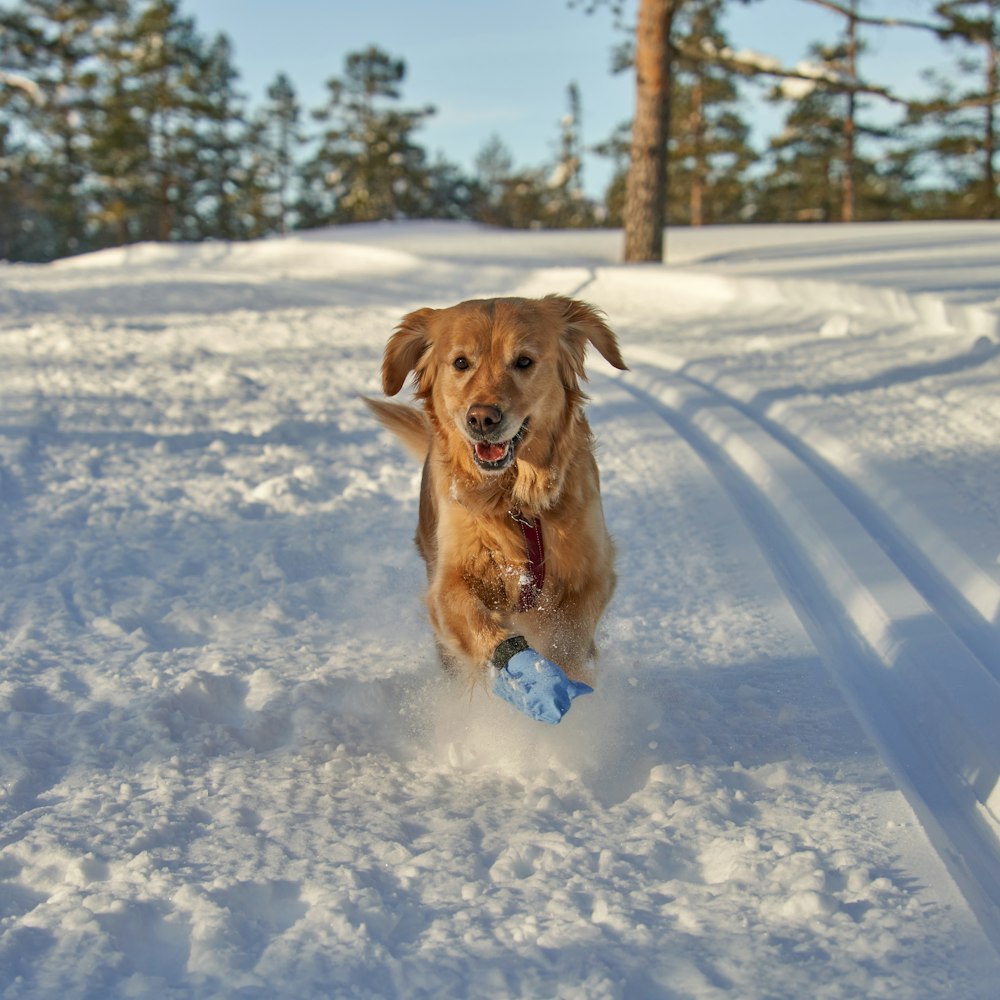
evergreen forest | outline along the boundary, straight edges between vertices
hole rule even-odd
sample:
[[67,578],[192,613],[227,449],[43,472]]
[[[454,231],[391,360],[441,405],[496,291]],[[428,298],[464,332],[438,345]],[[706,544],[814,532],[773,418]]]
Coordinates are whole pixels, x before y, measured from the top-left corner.
[[[244,240],[320,226],[391,219],[466,219],[516,229],[620,226],[628,166],[630,122],[585,150],[580,139],[586,96],[567,80],[565,117],[554,127],[552,160],[519,168],[500,135],[486,143],[468,170],[423,147],[420,130],[436,111],[406,101],[406,58],[374,45],[350,54],[327,82],[322,106],[303,108],[290,77],[279,73],[257,107],[243,93],[231,43],[225,34],[207,38],[177,0],[19,0],[0,4],[0,260],[37,262],[140,241]],[[738,2],[771,3],[776,0],[675,0],[668,161],[667,220],[671,226],[751,222],[836,222],[953,218],[999,218],[997,127],[1000,0],[953,0],[926,5],[910,22],[881,15],[878,0],[793,0],[827,8],[840,26],[834,38],[818,39],[808,59],[791,68],[745,51],[723,31],[725,8]],[[870,32],[930,32],[940,53],[920,99],[859,71]],[[580,179],[584,152],[610,157],[614,177],[601,199],[586,196]],[[755,102],[775,100],[785,116],[779,133],[754,146],[748,122]],[[632,51],[626,4],[621,4],[610,45],[617,72],[631,72]]]

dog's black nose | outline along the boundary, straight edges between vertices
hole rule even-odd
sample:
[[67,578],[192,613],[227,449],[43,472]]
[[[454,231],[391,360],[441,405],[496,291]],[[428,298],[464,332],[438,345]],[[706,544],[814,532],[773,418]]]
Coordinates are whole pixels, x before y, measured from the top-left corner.
[[495,406],[483,404],[474,404],[467,410],[467,426],[472,432],[482,435],[488,434],[500,424],[503,418],[503,412]]

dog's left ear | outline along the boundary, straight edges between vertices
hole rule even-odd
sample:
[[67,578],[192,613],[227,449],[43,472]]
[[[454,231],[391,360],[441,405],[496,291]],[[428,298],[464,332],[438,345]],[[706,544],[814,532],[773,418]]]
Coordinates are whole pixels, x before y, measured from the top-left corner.
[[601,314],[593,307],[583,302],[563,296],[551,295],[546,298],[558,305],[562,312],[564,327],[564,344],[570,357],[573,370],[578,377],[585,378],[584,364],[585,342],[589,342],[612,366],[620,370],[627,370],[627,366],[622,358],[615,335],[606,324]]
[[383,388],[386,395],[394,396],[401,390],[409,373],[417,369],[419,362],[430,346],[429,319],[436,310],[428,307],[408,314],[404,317],[388,342],[384,353],[382,369]]

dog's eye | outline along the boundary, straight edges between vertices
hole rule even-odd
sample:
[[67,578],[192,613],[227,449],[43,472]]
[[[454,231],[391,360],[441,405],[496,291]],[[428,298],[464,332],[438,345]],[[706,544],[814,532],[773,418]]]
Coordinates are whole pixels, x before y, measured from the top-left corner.
[[532,358],[527,356],[519,356],[515,362],[515,367],[519,369],[526,369],[532,366],[534,362]]
[[459,356],[453,360],[453,367],[459,371],[466,371],[469,367],[469,362],[467,358],[463,356]]

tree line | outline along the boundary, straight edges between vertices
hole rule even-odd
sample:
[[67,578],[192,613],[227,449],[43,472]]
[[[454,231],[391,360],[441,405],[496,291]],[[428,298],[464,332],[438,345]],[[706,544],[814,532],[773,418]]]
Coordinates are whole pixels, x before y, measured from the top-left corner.
[[[288,76],[279,73],[257,108],[243,94],[228,37],[205,38],[177,0],[22,0],[0,6],[0,259],[38,261],[144,240],[248,239],[330,224],[404,218],[470,219],[505,227],[620,226],[643,233],[632,259],[658,258],[655,235],[664,225],[754,221],[841,221],[946,217],[998,218],[996,119],[1000,0],[952,0],[929,7],[925,19],[891,20],[855,0],[802,0],[836,13],[842,29],[793,68],[735,49],[723,30],[725,11],[738,2],[771,3],[775,0],[639,0],[636,25],[626,24],[626,4],[617,4],[616,69],[637,76],[636,116],[592,149],[614,162],[614,176],[603,199],[586,198],[582,183],[582,95],[574,84],[567,86],[565,115],[554,131],[553,160],[534,167],[518,168],[500,136],[483,146],[471,172],[427,151],[418,140],[421,127],[435,112],[432,107],[409,107],[404,99],[405,62],[375,46],[349,55],[318,108],[304,109]],[[869,32],[929,32],[939,41],[941,56],[932,97],[916,100],[861,72]],[[753,147],[746,115],[753,94],[780,102],[787,110],[783,129],[761,150]]]

